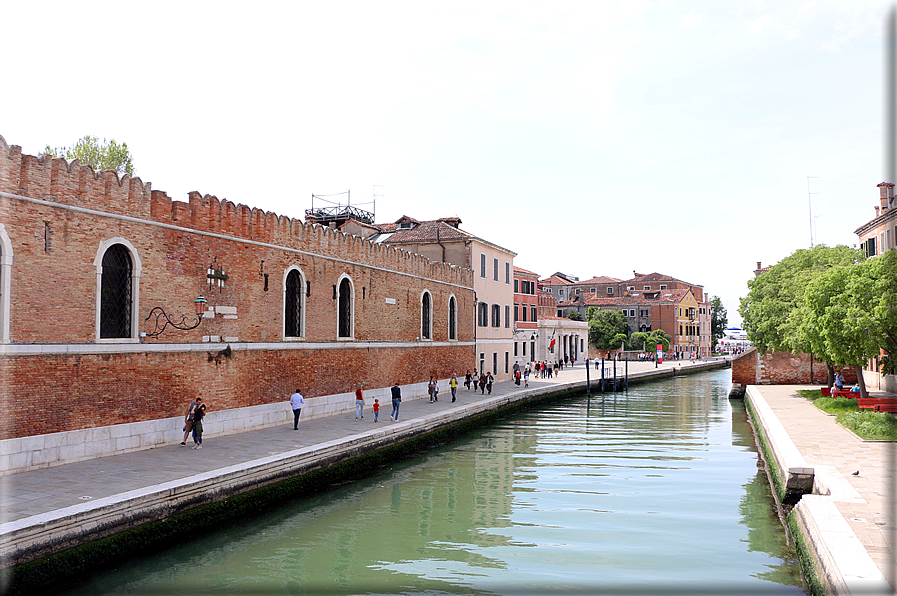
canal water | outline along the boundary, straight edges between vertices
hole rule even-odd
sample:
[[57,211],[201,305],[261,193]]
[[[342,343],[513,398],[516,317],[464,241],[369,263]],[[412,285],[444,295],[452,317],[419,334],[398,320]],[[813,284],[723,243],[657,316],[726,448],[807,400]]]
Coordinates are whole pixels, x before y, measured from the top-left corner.
[[727,400],[731,371],[724,370],[634,386],[628,392],[568,400],[515,416],[371,476],[298,501],[261,517],[239,522],[166,551],[95,575],[90,584],[74,589],[71,594],[777,594],[804,594],[795,555],[787,544],[741,402]]

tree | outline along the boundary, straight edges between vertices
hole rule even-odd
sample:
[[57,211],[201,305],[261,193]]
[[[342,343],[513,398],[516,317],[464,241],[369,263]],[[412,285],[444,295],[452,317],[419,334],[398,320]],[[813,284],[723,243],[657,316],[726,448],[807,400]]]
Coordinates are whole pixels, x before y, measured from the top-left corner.
[[89,165],[97,171],[104,170],[113,170],[121,174],[133,175],[134,170],[131,155],[126,143],[119,144],[113,139],[107,142],[104,138],[101,145],[98,138],[87,135],[78,140],[72,148],[61,147],[53,149],[48,144],[41,154],[59,158],[63,158],[70,161],[76,159],[83,164]]
[[862,374],[863,364],[884,350],[889,354],[885,364],[885,373],[894,374],[891,355],[897,354],[897,252],[889,251],[879,257],[854,264],[831,269],[815,279],[808,285],[795,320],[800,322],[804,333],[816,353],[825,354],[829,362],[855,367],[862,397],[867,396]]
[[725,330],[728,323],[727,316],[727,310],[722,304],[721,299],[717,296],[713,296],[710,303],[711,317],[711,330],[712,344],[714,347],[725,334]]
[[[811,249],[800,249],[752,280],[748,281],[749,294],[741,300],[739,309],[747,336],[758,349],[764,352],[768,350],[796,353],[800,352],[813,353],[813,343],[805,332],[809,329],[802,324],[798,312],[803,300],[805,290],[812,281],[831,269],[857,263],[863,258],[859,251],[843,245],[832,247],[818,245]],[[829,382],[833,382],[833,363],[822,354],[816,354],[827,363],[829,370]]]
[[596,307],[589,307],[587,316],[589,325],[589,342],[599,349],[617,349],[620,345],[620,335],[622,335],[624,343],[629,334],[629,326],[621,312],[613,310],[601,310]]
[[574,321],[581,321],[584,319],[583,318],[579,311],[571,311],[567,314],[567,318]]

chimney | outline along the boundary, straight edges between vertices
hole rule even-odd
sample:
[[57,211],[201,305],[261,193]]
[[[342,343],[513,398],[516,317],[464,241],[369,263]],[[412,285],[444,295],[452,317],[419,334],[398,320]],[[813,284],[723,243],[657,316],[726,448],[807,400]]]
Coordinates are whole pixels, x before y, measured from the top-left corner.
[[[876,186],[878,186],[880,190],[880,213],[883,214],[887,211],[894,199],[894,184],[883,182]],[[877,213],[876,218],[879,214],[879,208],[876,208]]]
[[875,218],[878,218],[880,214],[880,208],[879,206],[875,206]]
[[757,262],[757,266],[756,269],[759,270],[761,269],[761,262]]

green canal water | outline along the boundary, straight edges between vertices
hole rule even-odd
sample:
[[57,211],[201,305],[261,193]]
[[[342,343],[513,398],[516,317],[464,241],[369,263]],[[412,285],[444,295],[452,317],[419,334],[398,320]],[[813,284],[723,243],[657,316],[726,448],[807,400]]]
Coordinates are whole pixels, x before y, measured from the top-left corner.
[[795,555],[787,544],[741,402],[728,401],[730,371],[726,370],[634,386],[628,392],[569,400],[516,416],[375,474],[204,536],[158,554],[98,574],[71,594],[784,594],[804,594]]

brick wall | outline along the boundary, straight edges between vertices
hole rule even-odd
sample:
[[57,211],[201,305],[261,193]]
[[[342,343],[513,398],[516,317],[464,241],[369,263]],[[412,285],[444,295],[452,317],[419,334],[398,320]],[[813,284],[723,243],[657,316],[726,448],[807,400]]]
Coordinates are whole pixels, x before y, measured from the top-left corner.
[[[827,365],[804,353],[796,354],[777,352],[768,352],[760,357],[758,350],[752,348],[732,360],[732,382],[743,387],[750,385],[809,384],[824,386],[827,381]],[[839,370],[845,378],[845,383],[852,384],[857,382],[855,369],[846,367]]]
[[[350,391],[355,381],[364,380],[369,388],[424,381],[432,374],[447,377],[452,368],[466,368],[475,359],[473,272],[336,231],[192,192],[187,203],[175,201],[140,180],[53,159],[25,155],[0,138],[0,193],[0,222],[9,238],[14,260],[10,276],[9,343],[0,345],[0,364],[5,382],[0,387],[6,423],[0,437],[8,438],[179,415],[189,398],[197,395],[220,408],[237,408],[280,400],[299,385],[313,396]],[[98,256],[109,243],[125,243],[132,252],[135,273],[140,271],[134,297],[136,326],[131,339],[97,341]],[[300,267],[306,283],[303,338],[284,342],[284,283],[289,267]],[[152,327],[143,321],[153,307],[160,306],[175,319],[194,313],[193,301],[200,293],[208,300],[206,316],[195,330],[168,329],[157,338],[138,336]],[[333,297],[342,276],[352,278],[355,332],[349,341],[336,337],[338,300]],[[432,341],[418,341],[421,336],[421,295],[426,290],[433,299]],[[223,348],[215,339],[234,344],[233,358],[209,362],[208,356]],[[449,342],[449,298],[457,302],[457,339]],[[206,277],[211,264],[229,276],[221,288]]]

